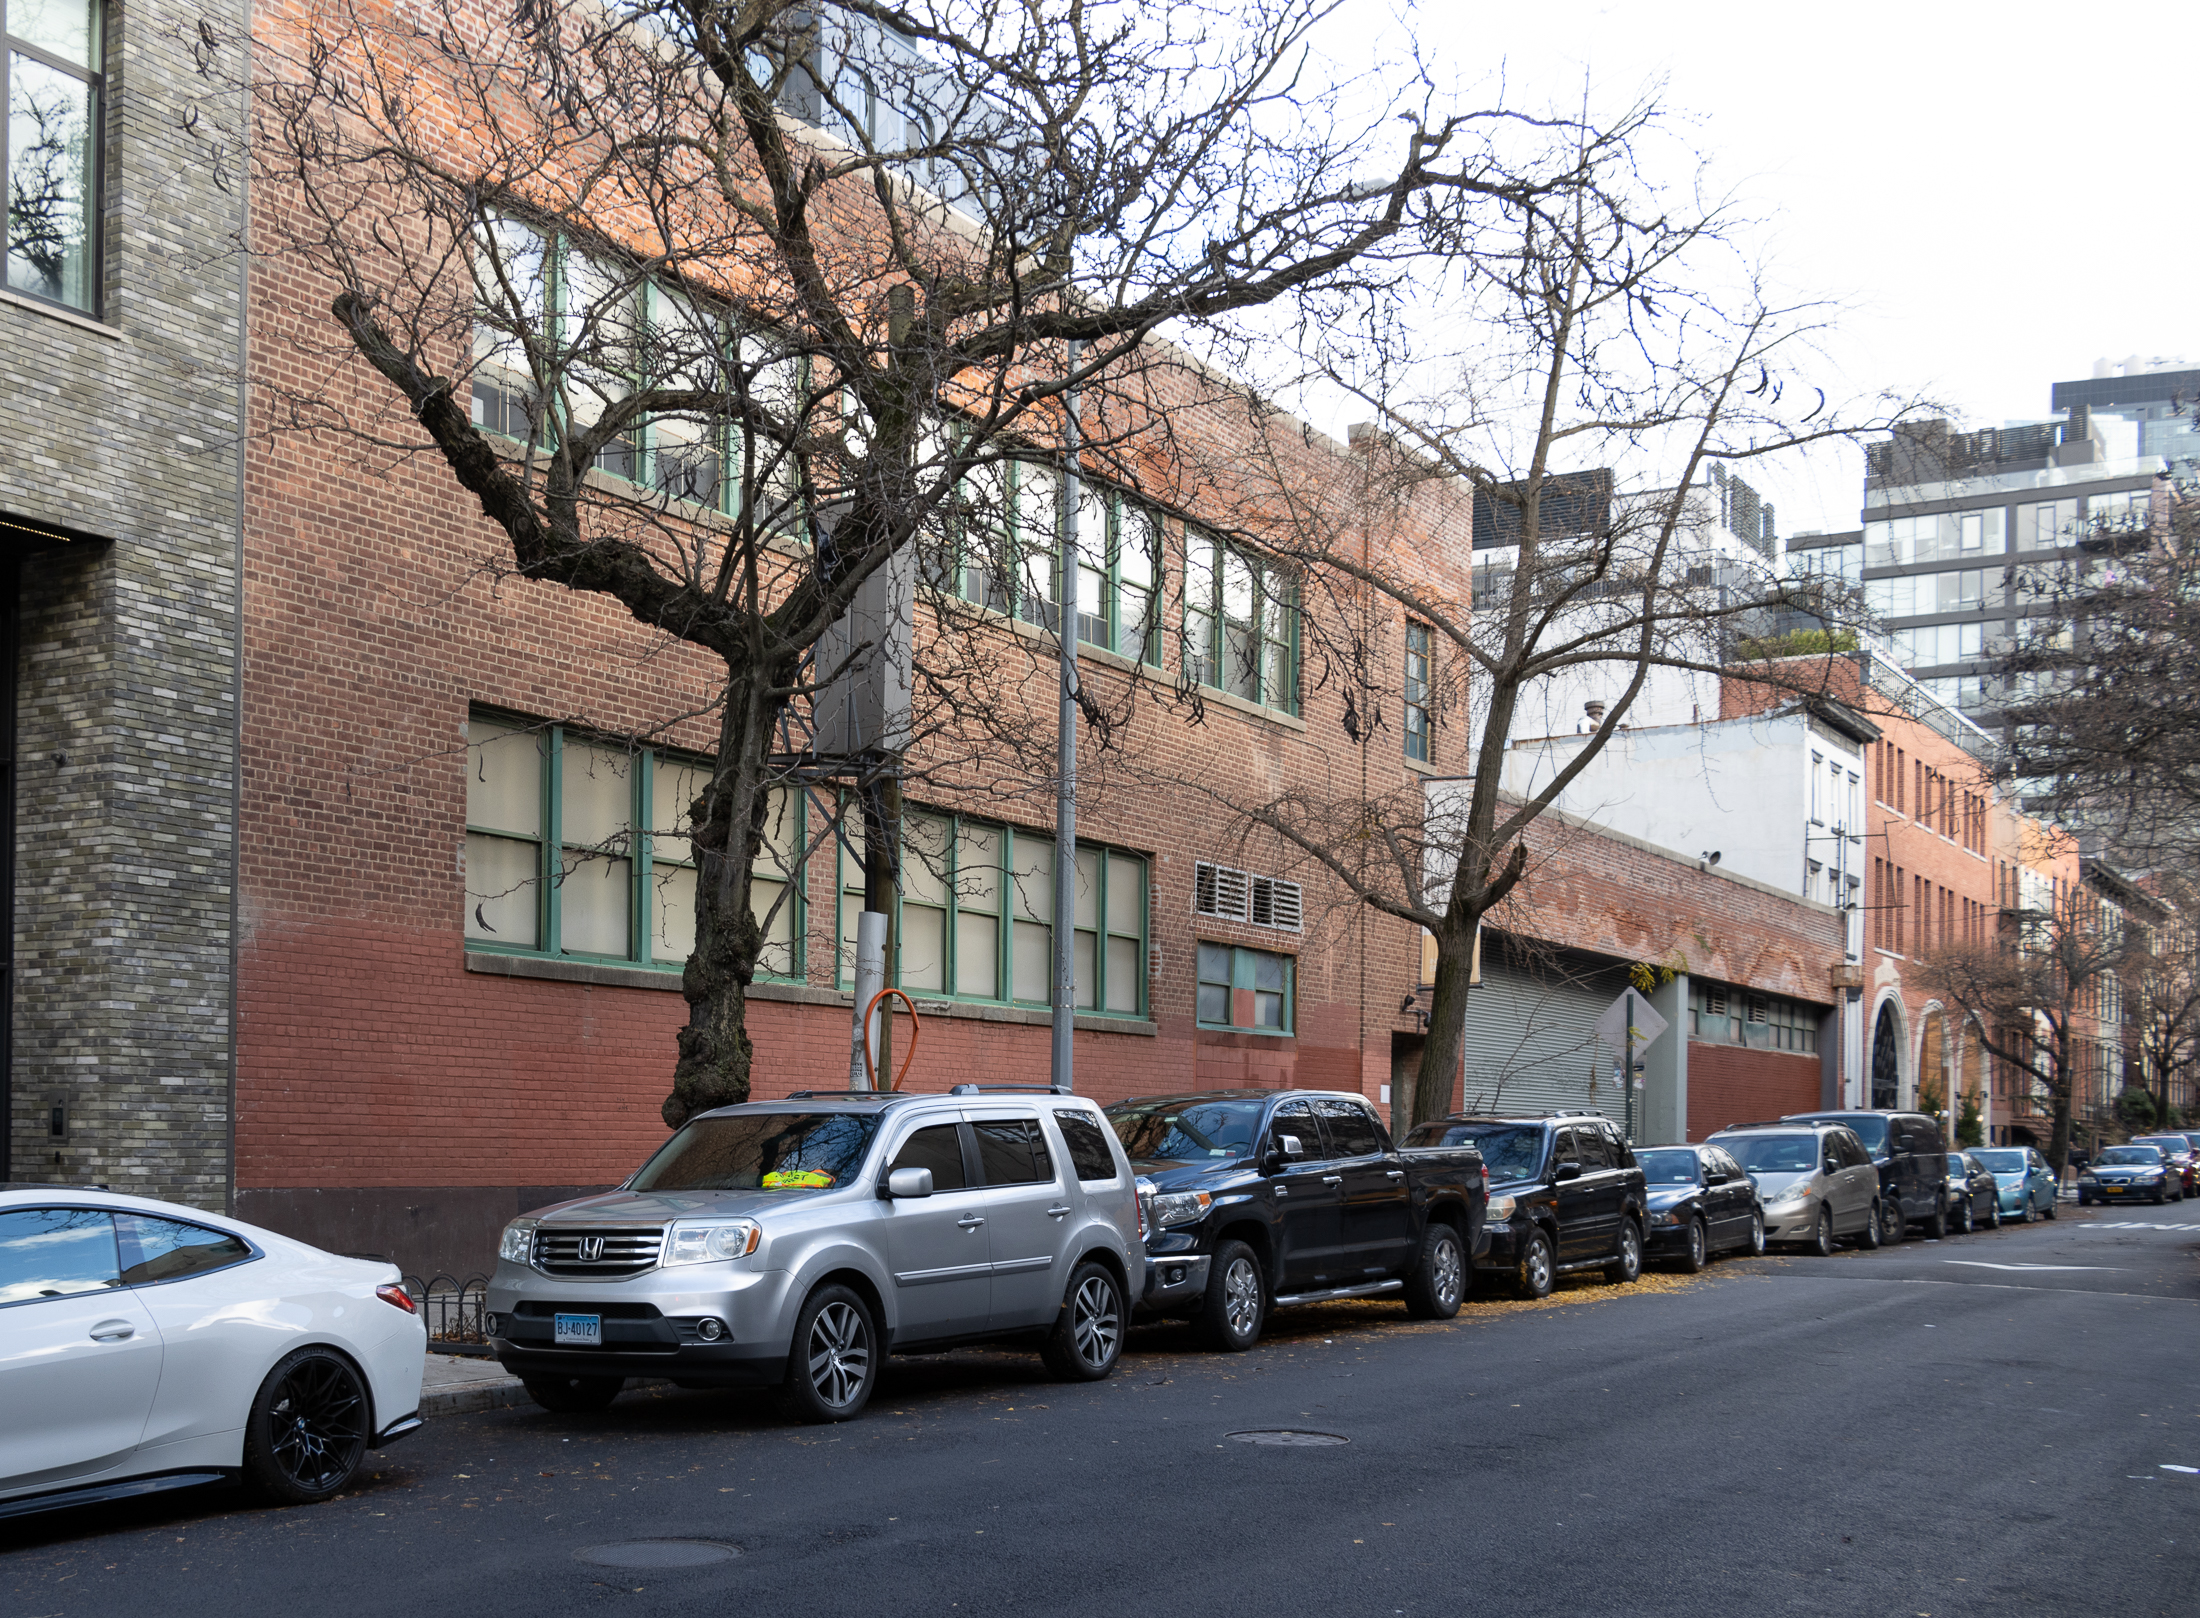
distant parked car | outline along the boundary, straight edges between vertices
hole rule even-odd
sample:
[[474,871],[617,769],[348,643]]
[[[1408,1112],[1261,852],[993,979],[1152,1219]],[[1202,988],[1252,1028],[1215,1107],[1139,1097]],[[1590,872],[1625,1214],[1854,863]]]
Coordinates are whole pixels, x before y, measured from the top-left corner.
[[1919,1224],[1928,1239],[1945,1235],[1945,1141],[1937,1121],[1927,1114],[1892,1110],[1846,1110],[1784,1116],[1782,1123],[1806,1122],[1845,1125],[1853,1131],[1878,1170],[1883,1242],[1892,1245],[1905,1239],[1908,1224]]
[[300,1504],[328,1499],[350,1483],[367,1453],[418,1429],[425,1329],[394,1265],[339,1257],[245,1223],[176,1204],[84,1187],[0,1187],[0,1517],[239,1477],[276,1502]]
[[1648,1257],[1676,1262],[1690,1274],[1702,1271],[1713,1254],[1731,1250],[1760,1255],[1766,1248],[1765,1220],[1756,1190],[1739,1164],[1719,1145],[1701,1144],[1641,1149],[1635,1153],[1647,1180]]
[[2165,1163],[2177,1179],[2181,1195],[2200,1195],[2200,1156],[2196,1156],[2191,1141],[2183,1133],[2159,1133],[2134,1137],[2130,1144],[2156,1147],[2162,1152]]
[[[1997,1183],[1997,1200],[2001,1215],[2029,1223],[2042,1216],[2052,1219],[2056,1216],[2057,1183],[2053,1170],[2037,1150],[2031,1147],[1977,1148],[1970,1155],[1993,1173]],[[2086,1200],[2081,1179],[2081,1201]]]
[[1981,1225],[1992,1230],[2001,1225],[1999,1188],[1994,1174],[1969,1151],[1948,1152],[1947,1185],[1949,1230],[1954,1234],[1968,1234]]
[[2079,1199],[2082,1206],[2097,1201],[2150,1201],[2157,1205],[2183,1198],[2181,1178],[2157,1146],[2134,1143],[2104,1148],[2079,1180]]
[[1849,1237],[1868,1250],[1881,1246],[1883,1228],[1879,1203],[1879,1175],[1855,1134],[1846,1125],[1806,1122],[1735,1126],[1717,1133],[1706,1143],[1726,1150],[1750,1177],[1762,1204],[1768,1241],[1789,1245],[1799,1244],[1823,1256],[1831,1253],[1838,1238]]

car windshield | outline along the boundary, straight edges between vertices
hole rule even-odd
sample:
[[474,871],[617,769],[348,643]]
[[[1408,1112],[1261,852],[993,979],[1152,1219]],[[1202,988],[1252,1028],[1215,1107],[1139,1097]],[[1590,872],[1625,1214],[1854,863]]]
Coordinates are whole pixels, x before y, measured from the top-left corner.
[[1540,1125],[1452,1122],[1417,1126],[1409,1138],[1409,1144],[1418,1146],[1449,1145],[1473,1145],[1481,1152],[1490,1180],[1498,1182],[1533,1177],[1542,1165],[1545,1132]]
[[1820,1154],[1818,1137],[1813,1134],[1786,1134],[1735,1138],[1719,1142],[1738,1159],[1744,1170],[1753,1173],[1792,1173],[1813,1171],[1818,1165]]
[[1106,1109],[1106,1115],[1132,1163],[1240,1158],[1252,1155],[1260,1122],[1267,1103],[1263,1097],[1188,1102],[1125,1103]]
[[2102,1166],[2123,1165],[2156,1166],[2162,1162],[2161,1152],[2150,1146],[2127,1145],[2105,1148],[2096,1161]]
[[1872,1114],[1827,1114],[1813,1117],[1807,1121],[1828,1124],[1838,1124],[1849,1128],[1858,1138],[1869,1153],[1877,1155],[1886,1150],[1888,1138],[1888,1120],[1884,1116]]
[[1699,1183],[1699,1163],[1696,1155],[1691,1149],[1639,1150],[1636,1155],[1650,1185],[1693,1185]]
[[2151,1136],[2137,1138],[2132,1144],[2158,1147],[2166,1155],[2184,1153],[2190,1150],[2188,1143],[2180,1136]]
[[1973,1155],[1992,1173],[2015,1173],[2024,1171],[2027,1167],[2025,1153],[2020,1150],[1980,1150]]
[[857,1173],[878,1127],[879,1115],[874,1112],[781,1112],[700,1118],[678,1131],[629,1182],[628,1189],[669,1191],[714,1190],[804,1191],[831,1188]]

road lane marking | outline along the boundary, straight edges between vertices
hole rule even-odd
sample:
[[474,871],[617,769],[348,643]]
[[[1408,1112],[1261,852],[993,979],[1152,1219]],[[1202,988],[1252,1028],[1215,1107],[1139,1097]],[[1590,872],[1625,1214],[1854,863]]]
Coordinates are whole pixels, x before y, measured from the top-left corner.
[[2024,1264],[2002,1264],[1983,1261],[1943,1260],[1947,1264],[1984,1268],[2000,1271],[2038,1272],[2045,1271],[2112,1271],[2121,1267],[2073,1265]]
[[2170,1463],[2160,1463],[2161,1469],[2186,1474],[2200,1474],[2200,1467],[2187,1466]]

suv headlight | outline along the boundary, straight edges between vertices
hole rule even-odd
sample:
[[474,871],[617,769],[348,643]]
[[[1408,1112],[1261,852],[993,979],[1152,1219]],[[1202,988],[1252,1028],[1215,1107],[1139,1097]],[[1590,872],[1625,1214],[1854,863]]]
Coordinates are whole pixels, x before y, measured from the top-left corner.
[[1151,1199],[1151,1219],[1156,1226],[1165,1227],[1195,1223],[1205,1216],[1212,1204],[1212,1195],[1202,1191],[1189,1192],[1157,1193]]
[[1517,1200],[1514,1196],[1493,1196],[1489,1201],[1486,1214],[1486,1221],[1500,1221],[1509,1220],[1516,1210]]
[[760,1241],[761,1227],[752,1219],[724,1221],[676,1223],[669,1229],[660,1260],[661,1266],[668,1266],[733,1260],[754,1252]]
[[531,1217],[512,1220],[505,1228],[500,1239],[499,1256],[501,1260],[524,1264],[532,1263],[534,1236],[539,1222]]

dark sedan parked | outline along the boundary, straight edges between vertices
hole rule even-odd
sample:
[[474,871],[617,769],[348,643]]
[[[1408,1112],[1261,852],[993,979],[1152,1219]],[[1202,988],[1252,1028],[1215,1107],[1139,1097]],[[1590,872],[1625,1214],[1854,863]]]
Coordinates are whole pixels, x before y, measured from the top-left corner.
[[2200,1155],[2196,1155],[2191,1142],[2182,1133],[2158,1133],[2132,1137],[2130,1144],[2155,1147],[2161,1151],[2165,1163],[2177,1179],[2183,1196],[2200,1195]]
[[1994,1173],[1966,1151],[1952,1151],[1947,1154],[1948,1229],[1955,1234],[1967,1234],[1979,1227],[1998,1229],[2001,1223],[1999,1185]]
[[1647,1177],[1648,1257],[1676,1262],[1688,1273],[1701,1272],[1714,1252],[1733,1250],[1762,1255],[1766,1244],[1764,1216],[1754,1187],[1741,1166],[1720,1147],[1708,1145],[1640,1149],[1635,1155]]

